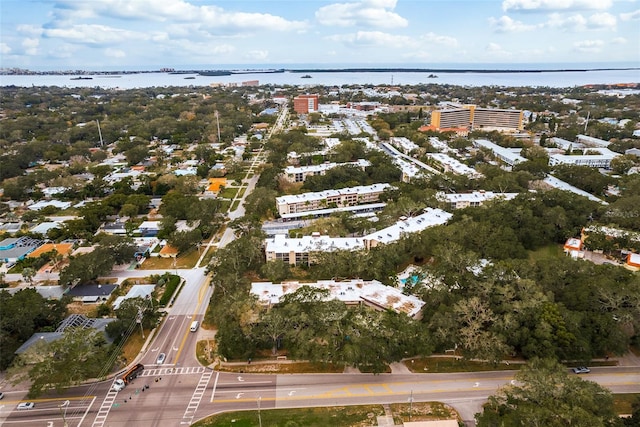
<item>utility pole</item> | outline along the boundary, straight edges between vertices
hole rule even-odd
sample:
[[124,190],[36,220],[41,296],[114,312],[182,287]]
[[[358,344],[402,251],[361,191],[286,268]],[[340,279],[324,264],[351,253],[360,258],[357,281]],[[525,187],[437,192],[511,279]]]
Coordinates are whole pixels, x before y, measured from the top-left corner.
[[261,396],[259,396],[257,400],[258,412],[259,423],[259,427],[262,427],[261,416],[261,410],[260,412],[261,406]]
[[146,339],[145,338],[142,321],[143,317],[143,312],[141,308],[139,306],[138,311],[137,322],[140,326],[141,330],[142,339]]
[[100,142],[100,146],[102,147],[104,146],[103,139],[100,126],[98,120],[96,120],[97,125],[99,134]]
[[215,110],[215,114],[217,125],[217,131],[218,141],[216,142],[220,143],[221,136],[220,131],[219,119],[219,115],[218,110]]

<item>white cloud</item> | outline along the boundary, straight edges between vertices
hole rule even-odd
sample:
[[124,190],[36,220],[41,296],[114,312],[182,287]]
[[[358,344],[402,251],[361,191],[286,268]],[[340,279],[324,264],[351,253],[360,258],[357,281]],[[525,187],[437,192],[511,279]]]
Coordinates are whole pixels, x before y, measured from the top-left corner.
[[608,13],[604,12],[605,13],[599,13],[591,15],[588,19],[588,23],[591,28],[598,29],[608,29],[615,30],[617,22],[616,17]]
[[11,53],[12,51],[11,47],[9,46],[5,43],[0,43],[0,54],[7,55]]
[[395,35],[378,31],[359,31],[355,33],[328,36],[326,39],[333,41],[345,43],[345,44],[355,46],[369,46],[392,47],[398,48],[416,46],[417,44],[415,39],[407,36]]
[[546,25],[547,27],[559,29],[563,31],[582,31],[586,29],[587,21],[581,14],[577,14],[568,16],[562,15],[558,13],[552,13]]
[[104,52],[107,57],[117,58],[121,58],[126,57],[126,53],[123,50],[111,48],[107,48]]
[[574,48],[578,51],[584,53],[597,53],[601,51],[605,43],[601,40],[585,40],[583,41],[574,43]]
[[504,15],[497,19],[492,17],[489,18],[489,24],[493,27],[495,32],[502,33],[506,33],[521,32],[532,31],[538,27],[535,25],[524,24],[523,22],[514,20],[508,16]]
[[510,54],[509,52],[504,49],[503,48],[500,44],[494,42],[490,42],[485,48],[485,51],[489,54],[493,56],[509,56]]
[[30,36],[35,37],[42,35],[43,31],[44,30],[40,27],[33,25],[25,24],[21,24],[16,27],[16,30],[18,33]]
[[430,32],[420,37],[424,41],[440,45],[452,47],[458,47],[458,42],[456,38],[448,36],[438,35],[434,33]]
[[622,37],[617,37],[611,40],[611,44],[625,44],[629,41],[626,38]]
[[180,22],[198,24],[213,31],[234,32],[261,29],[272,31],[281,31],[300,30],[306,28],[307,24],[301,21],[292,21],[267,13],[230,12],[220,7],[211,5],[204,5],[198,6],[182,0],[93,0],[89,2],[79,2],[75,0],[60,0],[54,14],[56,24],[83,19],[105,17],[112,17],[131,20],[170,22],[175,23]]
[[315,14],[316,18],[322,25],[343,27],[362,26],[378,28],[392,28],[405,27],[408,25],[408,21],[393,11],[397,2],[396,0],[361,0],[361,1],[350,3],[336,3],[324,6],[317,10]]
[[593,10],[603,10],[608,9],[612,6],[613,0],[504,0],[502,4],[503,11],[518,11],[533,12],[540,11],[544,12],[549,11]]
[[149,38],[146,34],[102,25],[82,24],[66,28],[52,28],[44,29],[44,36],[50,38],[61,39],[73,43],[95,45],[106,45],[116,43],[123,43],[132,40],[141,40]]
[[637,10],[632,12],[626,13],[621,13],[619,18],[623,21],[636,21],[640,20],[640,9]]
[[25,38],[22,42],[22,46],[24,49],[24,53],[28,55],[34,56],[38,54],[38,48],[40,41],[39,39],[35,38]]
[[567,15],[556,13],[551,14],[546,24],[547,27],[559,29],[563,31],[574,31],[597,30],[615,30],[617,22],[616,17],[608,13],[604,12],[591,15],[587,18],[581,14]]
[[247,52],[245,56],[246,59],[254,60],[259,61],[266,60],[269,55],[269,51],[267,50],[252,50],[248,52]]

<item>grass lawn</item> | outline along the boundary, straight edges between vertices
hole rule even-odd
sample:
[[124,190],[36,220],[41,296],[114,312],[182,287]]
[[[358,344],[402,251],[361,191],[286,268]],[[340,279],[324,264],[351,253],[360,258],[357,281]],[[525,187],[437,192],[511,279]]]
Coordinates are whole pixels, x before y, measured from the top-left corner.
[[146,329],[144,332],[145,339],[142,338],[140,329],[138,326],[134,331],[126,342],[123,347],[123,357],[126,358],[127,363],[132,362],[139,353],[148,335],[151,331]]
[[395,425],[401,425],[405,422],[445,420],[458,418],[455,410],[440,402],[413,402],[413,404],[406,403],[392,404],[390,406],[394,419]]
[[238,207],[240,204],[240,200],[236,200],[231,206],[230,211],[235,211]]
[[491,363],[472,361],[450,357],[428,357],[426,358],[416,358],[405,361],[405,365],[414,373],[422,373],[426,372],[435,373],[465,372],[482,371],[507,370],[518,370],[524,364],[518,363],[511,363],[509,366],[503,363],[496,365]]
[[[364,405],[357,406],[318,408],[263,410],[259,412],[263,426],[276,427],[328,427],[333,426],[346,427],[377,426],[377,416],[384,416],[384,410],[381,405]],[[256,427],[259,423],[258,410],[222,414],[209,417],[192,425],[199,427]]]
[[629,394],[613,394],[614,404],[614,409],[616,413],[620,415],[629,414],[633,413],[633,404],[636,402],[640,402],[640,394],[629,393]]
[[218,196],[220,198],[233,199],[239,190],[236,188],[225,188],[220,192]]
[[149,257],[145,261],[140,267],[141,270],[148,270],[161,269],[170,270],[176,268],[180,269],[193,268],[199,257],[198,249],[193,249],[188,252],[179,255],[174,266],[173,262],[173,258]]
[[199,340],[196,345],[196,356],[198,360],[203,366],[207,366],[214,362],[215,358],[215,349],[216,347],[215,340]]
[[260,363],[220,366],[217,369],[221,371],[230,372],[257,373],[342,373],[344,370],[344,365],[340,364],[303,362],[283,363],[272,362],[274,363]]

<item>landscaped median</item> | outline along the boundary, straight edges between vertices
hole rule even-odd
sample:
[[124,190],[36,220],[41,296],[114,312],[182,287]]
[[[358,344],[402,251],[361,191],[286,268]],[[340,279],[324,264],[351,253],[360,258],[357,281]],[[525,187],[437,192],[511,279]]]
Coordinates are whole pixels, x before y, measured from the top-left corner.
[[[385,411],[382,405],[362,405],[360,406],[344,406],[292,409],[280,409],[270,410],[233,412],[211,416],[192,425],[199,427],[255,427],[261,422],[263,426],[276,427],[326,427],[330,426],[351,427],[378,426],[378,417],[385,416]],[[424,402],[426,403],[400,404],[389,405],[395,422],[444,420],[445,419],[457,419],[457,414],[454,410],[439,402]]]

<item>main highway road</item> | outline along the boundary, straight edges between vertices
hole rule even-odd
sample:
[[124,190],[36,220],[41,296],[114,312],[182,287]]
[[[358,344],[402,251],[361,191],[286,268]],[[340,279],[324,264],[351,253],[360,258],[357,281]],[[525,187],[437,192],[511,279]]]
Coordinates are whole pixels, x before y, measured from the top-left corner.
[[[475,409],[465,414],[468,421],[484,401],[500,387],[513,382],[514,371],[502,371],[444,374],[384,374],[378,375],[362,374],[261,375],[221,373],[193,364],[185,365],[172,363],[160,366],[149,363],[142,375],[120,393],[109,391],[111,381],[75,388],[62,395],[38,400],[34,409],[26,411],[13,411],[3,424],[7,426],[63,426],[63,417],[69,426],[104,426],[117,427],[140,426],[184,426],[210,414],[235,410],[283,408],[407,402],[411,395],[415,401],[442,401],[457,408],[464,407]],[[618,393],[640,393],[640,371],[636,368],[602,367],[593,369],[586,377]],[[183,354],[177,354],[178,360],[187,362],[189,358],[182,359]]]

